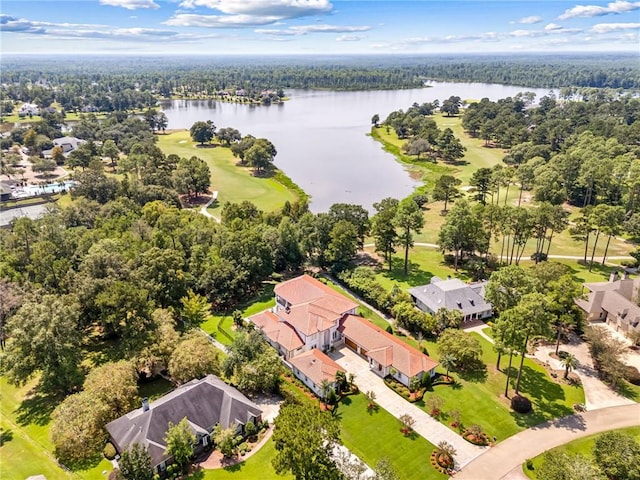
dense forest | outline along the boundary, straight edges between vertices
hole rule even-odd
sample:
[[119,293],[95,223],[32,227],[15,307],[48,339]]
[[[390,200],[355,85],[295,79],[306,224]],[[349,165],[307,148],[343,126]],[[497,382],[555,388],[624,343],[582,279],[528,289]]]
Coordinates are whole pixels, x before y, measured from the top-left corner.
[[557,56],[533,55],[524,56],[376,57],[270,57],[266,58],[216,57],[117,57],[109,61],[94,57],[7,57],[3,59],[0,92],[3,100],[34,102],[41,107],[48,107],[55,101],[66,111],[78,111],[84,107],[104,111],[135,109],[153,106],[157,100],[174,96],[212,96],[220,93],[241,91],[243,96],[254,97],[266,92],[283,94],[283,88],[301,88],[346,90],[421,88],[430,80],[470,81],[518,85],[534,88],[565,88],[564,92],[568,97],[574,92],[569,88],[597,88],[632,89],[640,87],[640,73],[635,56],[616,54],[606,56],[572,55]]

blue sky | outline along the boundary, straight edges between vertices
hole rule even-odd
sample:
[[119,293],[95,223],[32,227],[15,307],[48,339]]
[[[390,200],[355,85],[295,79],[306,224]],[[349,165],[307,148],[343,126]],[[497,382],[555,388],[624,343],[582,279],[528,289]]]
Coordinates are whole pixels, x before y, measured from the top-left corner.
[[605,2],[582,0],[568,2],[560,0],[513,1],[503,0],[484,1],[432,0],[395,1],[371,0],[334,1],[330,0],[87,0],[61,1],[2,0],[0,18],[0,46],[3,53],[119,53],[136,54],[159,53],[182,54],[406,54],[451,53],[617,51],[638,52],[640,43],[640,1],[617,0]]

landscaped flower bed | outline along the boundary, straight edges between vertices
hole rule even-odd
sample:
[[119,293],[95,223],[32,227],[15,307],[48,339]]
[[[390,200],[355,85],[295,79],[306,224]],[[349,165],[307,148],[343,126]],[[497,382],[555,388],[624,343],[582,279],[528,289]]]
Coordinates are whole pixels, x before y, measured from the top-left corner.
[[478,434],[467,431],[463,432],[463,438],[474,445],[483,446],[489,445],[489,440],[488,436],[484,433]]
[[453,458],[452,460],[451,456],[445,453],[440,453],[435,449],[430,456],[430,462],[434,469],[438,470],[437,471],[446,475],[451,474],[451,471],[454,465]]
[[455,383],[455,380],[450,376],[440,374],[436,374],[433,379],[431,383],[432,386],[441,385],[451,385]]
[[414,403],[422,399],[426,391],[426,387],[422,387],[414,392],[412,392],[404,385],[390,376],[384,378],[385,384],[394,391],[401,396],[410,402]]

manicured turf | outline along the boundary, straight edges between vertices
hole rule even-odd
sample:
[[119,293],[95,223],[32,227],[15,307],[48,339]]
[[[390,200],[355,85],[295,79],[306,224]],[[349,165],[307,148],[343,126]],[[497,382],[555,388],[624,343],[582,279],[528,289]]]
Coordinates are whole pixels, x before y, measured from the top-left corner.
[[[456,372],[451,373],[457,381],[456,386],[438,385],[433,387],[433,391],[428,391],[423,400],[415,404],[427,412],[426,401],[433,394],[446,400],[442,411],[446,413],[439,420],[449,427],[451,421],[447,416],[448,412],[455,409],[460,411],[463,425],[479,424],[490,437],[497,436],[498,442],[520,431],[550,419],[574,413],[572,406],[576,403],[584,403],[584,393],[582,387],[559,384],[549,376],[543,367],[529,359],[525,359],[520,392],[533,402],[533,413],[522,415],[515,413],[510,409],[509,401],[503,397],[507,374],[495,369],[497,356],[491,344],[477,334],[471,333],[480,342],[483,350],[482,360],[486,365],[486,371],[471,375],[461,375]],[[432,341],[422,341],[430,356],[439,359],[437,345]],[[514,357],[512,365],[512,380],[510,388],[511,396],[520,359]],[[506,370],[508,359],[503,357],[501,364],[501,369]]]
[[237,479],[262,479],[267,480],[292,479],[292,475],[277,475],[271,463],[272,458],[274,458],[276,453],[273,441],[269,440],[262,448],[251,457],[244,462],[223,469],[207,470],[202,470],[189,478],[193,479],[212,480]]
[[[204,331],[216,337],[217,340],[225,345],[229,345],[232,341],[235,334],[233,327],[233,321],[232,312],[228,312],[228,314],[212,315],[200,326]],[[250,316],[272,307],[276,304],[273,290],[275,286],[275,282],[270,283],[265,283],[263,291],[256,297],[238,307],[244,319]]]
[[213,204],[209,210],[213,215],[219,217],[223,205],[227,202],[237,203],[246,200],[250,201],[263,211],[273,211],[282,207],[285,201],[295,202],[297,198],[295,194],[280,183],[271,178],[254,177],[250,168],[236,166],[238,159],[234,158],[230,149],[219,146],[200,148],[191,139],[188,131],[178,131],[165,135],[158,135],[158,145],[165,154],[175,154],[181,157],[197,156],[207,162],[211,171],[211,189],[219,192],[217,201]]
[[103,471],[110,472],[111,464],[104,459],[97,465],[90,469],[71,473],[65,471],[58,466],[53,455],[53,445],[49,437],[50,423],[50,415],[56,404],[56,400],[36,395],[24,400],[36,383],[32,382],[20,388],[9,385],[4,377],[0,377],[0,424],[3,430],[8,432],[7,438],[0,450],[0,478],[11,480],[22,480],[32,475],[43,474],[50,480],[77,478],[92,480],[104,479]]
[[[597,435],[588,436],[553,449],[553,451],[558,451],[573,455],[578,454],[592,458],[592,451],[595,440],[600,434],[595,434]],[[533,460],[534,470],[528,470],[524,464],[523,466],[523,470],[528,477],[535,480],[537,479],[544,480],[536,475],[536,469],[542,464],[544,453],[532,459]],[[629,428],[621,429],[616,431],[634,436],[639,443],[640,441],[640,427],[631,427]]]
[[429,461],[429,456],[435,447],[421,436],[417,435],[406,437],[400,432],[400,422],[385,410],[380,408],[370,412],[367,408],[367,401],[362,393],[343,398],[339,406],[337,412],[342,428],[342,438],[344,445],[373,469],[377,462],[384,458],[388,460],[400,478],[404,480],[417,479],[444,479],[448,477],[434,470]]

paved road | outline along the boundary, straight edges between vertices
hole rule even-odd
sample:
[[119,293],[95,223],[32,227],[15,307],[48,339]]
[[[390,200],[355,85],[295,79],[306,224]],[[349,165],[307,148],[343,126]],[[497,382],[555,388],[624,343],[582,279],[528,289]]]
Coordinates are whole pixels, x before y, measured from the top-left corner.
[[424,411],[404,399],[385,385],[383,379],[370,370],[367,362],[347,347],[343,347],[330,355],[332,358],[347,371],[355,375],[355,382],[361,392],[373,391],[376,396],[376,403],[397,418],[405,414],[411,415],[416,421],[414,428],[415,432],[422,436],[430,442],[435,445],[444,440],[453,445],[457,452],[455,456],[456,464],[459,468],[465,465],[489,448],[476,446],[466,441],[460,436],[434,419]]
[[514,476],[518,467],[528,458],[532,458],[547,450],[580,438],[610,430],[635,426],[640,426],[640,404],[634,404],[600,409],[569,416],[542,424],[519,433],[505,440],[490,449],[485,453],[469,463],[455,476],[455,480],[506,480],[506,478],[519,478]]

